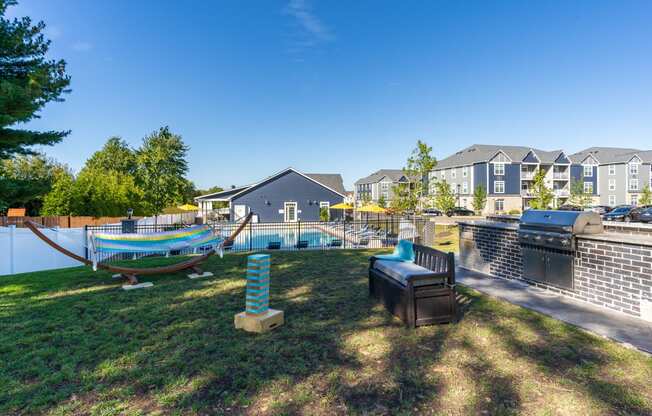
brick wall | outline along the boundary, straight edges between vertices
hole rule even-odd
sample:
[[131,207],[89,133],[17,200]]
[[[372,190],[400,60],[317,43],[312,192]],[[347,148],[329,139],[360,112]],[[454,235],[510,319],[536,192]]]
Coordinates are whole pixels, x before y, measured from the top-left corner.
[[609,241],[591,240],[579,238],[575,268],[575,289],[581,299],[592,303],[635,316],[641,316],[641,302],[652,301],[652,247]]
[[523,278],[521,250],[517,238],[517,225],[502,223],[485,223],[481,225],[462,224],[460,226],[460,266],[469,269],[504,278],[517,279],[542,288],[570,297],[627,314],[652,320],[651,316],[641,310],[649,310],[652,305],[652,242],[648,245],[644,244],[608,241],[611,232],[602,235],[607,237],[604,241],[593,238],[578,237],[575,267],[574,290],[563,289]]

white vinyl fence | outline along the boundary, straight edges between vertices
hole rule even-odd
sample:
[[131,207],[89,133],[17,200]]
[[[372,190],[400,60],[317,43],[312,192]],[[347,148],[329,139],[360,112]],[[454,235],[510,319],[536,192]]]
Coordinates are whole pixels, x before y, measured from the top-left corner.
[[[11,226],[9,227],[0,227],[0,276],[13,274],[78,266],[82,263],[80,263],[60,253],[41,240],[28,229]],[[81,256],[85,253],[83,228],[61,228],[57,230],[45,228],[41,230],[44,234],[63,247]]]
[[189,213],[166,214],[162,214],[155,217],[146,217],[138,220],[138,225],[171,224],[193,224],[197,216],[197,212],[187,212]]

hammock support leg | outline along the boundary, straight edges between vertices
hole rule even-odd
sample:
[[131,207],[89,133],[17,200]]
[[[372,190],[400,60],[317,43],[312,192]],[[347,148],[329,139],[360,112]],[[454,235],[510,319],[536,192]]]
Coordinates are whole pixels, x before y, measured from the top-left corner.
[[195,279],[205,277],[212,277],[214,273],[208,272],[204,272],[201,268],[197,266],[194,266],[189,269],[193,271],[193,273],[189,274],[188,273],[188,278],[193,279]]

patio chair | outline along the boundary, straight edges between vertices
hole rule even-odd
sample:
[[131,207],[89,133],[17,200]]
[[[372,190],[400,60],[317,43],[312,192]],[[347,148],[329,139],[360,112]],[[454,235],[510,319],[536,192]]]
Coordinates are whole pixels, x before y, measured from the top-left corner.
[[307,240],[300,240],[296,243],[295,248],[299,249],[303,249],[308,248],[308,244],[309,245]]
[[269,243],[268,241],[267,249],[270,250],[279,250],[281,247],[281,242],[275,241],[270,241]]

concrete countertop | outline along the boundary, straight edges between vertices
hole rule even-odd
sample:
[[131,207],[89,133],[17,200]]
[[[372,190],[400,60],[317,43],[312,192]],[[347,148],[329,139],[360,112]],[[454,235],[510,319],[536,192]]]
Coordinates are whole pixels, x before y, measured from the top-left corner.
[[613,242],[641,246],[639,245],[645,246],[652,247],[652,236],[631,234],[626,234],[611,232],[605,232],[598,234],[586,234],[577,236],[578,239],[593,240],[598,241]]
[[458,221],[458,225],[465,225],[482,227],[489,228],[501,229],[514,230],[518,230],[520,224],[516,223],[499,222],[483,220],[472,220],[470,221]]

